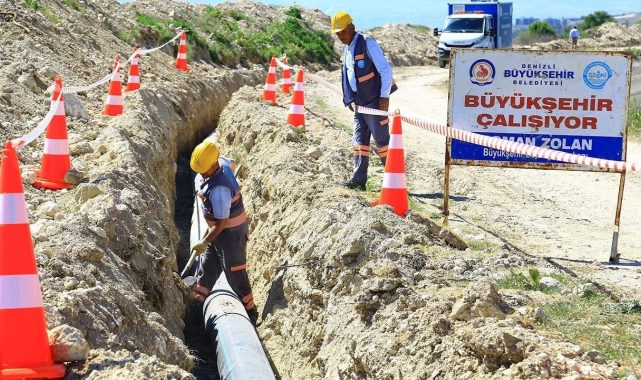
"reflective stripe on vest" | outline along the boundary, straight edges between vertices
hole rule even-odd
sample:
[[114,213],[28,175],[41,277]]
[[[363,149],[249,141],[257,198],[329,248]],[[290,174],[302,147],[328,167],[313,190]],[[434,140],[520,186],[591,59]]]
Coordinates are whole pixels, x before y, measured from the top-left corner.
[[228,188],[232,194],[231,204],[228,222],[224,229],[237,227],[246,222],[248,218],[245,212],[239,185],[231,172],[231,168],[227,165],[222,165],[218,171],[211,177],[206,180],[201,186],[201,191],[203,202],[204,215],[207,222],[210,227],[214,227],[217,221],[213,214],[212,206],[209,197],[214,188],[218,186],[223,186]]
[[[225,229],[237,227],[241,225],[246,222],[248,218],[245,212],[243,210],[242,214],[232,218],[229,218],[227,225],[226,224]],[[218,221],[214,220],[206,219],[206,221],[209,227],[215,227]]]
[[371,79],[374,78],[375,75],[374,72],[371,72],[367,74],[363,76],[362,76],[357,79],[359,83],[361,83]]

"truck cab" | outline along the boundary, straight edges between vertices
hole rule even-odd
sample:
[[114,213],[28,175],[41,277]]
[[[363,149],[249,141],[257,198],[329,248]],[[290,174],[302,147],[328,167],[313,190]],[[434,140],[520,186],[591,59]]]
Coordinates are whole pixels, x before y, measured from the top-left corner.
[[459,12],[447,17],[442,31],[434,28],[434,36],[441,36],[438,45],[438,59],[439,67],[444,68],[446,64],[450,59],[450,48],[494,48],[494,43],[495,33],[493,16],[489,14],[485,14],[481,11],[475,11],[472,13]]

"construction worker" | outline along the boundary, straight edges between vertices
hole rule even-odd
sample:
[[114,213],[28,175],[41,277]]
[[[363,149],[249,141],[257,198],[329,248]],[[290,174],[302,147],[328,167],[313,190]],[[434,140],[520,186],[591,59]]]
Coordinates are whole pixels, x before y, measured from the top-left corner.
[[204,178],[197,195],[203,200],[203,214],[208,225],[208,231],[202,239],[192,247],[192,251],[201,256],[200,265],[200,274],[193,289],[193,298],[202,303],[206,298],[223,270],[230,285],[240,299],[246,310],[254,326],[258,318],[257,308],[254,302],[251,286],[246,269],[246,251],[249,229],[239,185],[234,175],[235,161],[220,156],[217,146],[212,141],[204,141],[195,148],[191,156],[190,167]]
[[[347,12],[339,11],[331,18],[331,33],[335,33],[340,41],[344,44],[342,51],[342,80],[343,102],[350,110],[354,111],[353,104],[367,108],[388,111],[390,94],[397,89],[392,77],[392,69],[377,42],[370,36],[357,33],[351,17]],[[370,152],[370,138],[373,137],[378,149],[378,153],[383,165],[385,165],[389,141],[389,117],[385,116],[354,112],[354,119],[355,124],[352,142],[354,150],[354,169],[350,179],[342,185],[352,189],[366,190],[366,186]]]

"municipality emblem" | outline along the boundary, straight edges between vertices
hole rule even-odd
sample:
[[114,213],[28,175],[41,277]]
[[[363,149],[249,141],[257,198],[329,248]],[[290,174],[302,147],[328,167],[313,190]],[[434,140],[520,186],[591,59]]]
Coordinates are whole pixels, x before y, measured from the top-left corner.
[[494,79],[496,70],[493,64],[489,60],[485,59],[479,59],[474,62],[470,67],[469,73],[471,82],[479,86],[483,86],[488,85],[492,83]]

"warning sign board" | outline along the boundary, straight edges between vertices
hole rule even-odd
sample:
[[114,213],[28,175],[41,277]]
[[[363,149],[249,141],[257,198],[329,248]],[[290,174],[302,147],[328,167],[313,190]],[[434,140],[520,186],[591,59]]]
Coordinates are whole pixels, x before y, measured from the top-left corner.
[[[618,161],[625,160],[625,155],[631,67],[631,56],[625,53],[605,52],[573,52],[454,49],[450,74],[450,93],[447,126],[480,134],[580,155]],[[580,170],[604,170],[599,168],[530,157],[522,154],[507,152],[458,140],[451,140],[451,164],[554,168]]]

